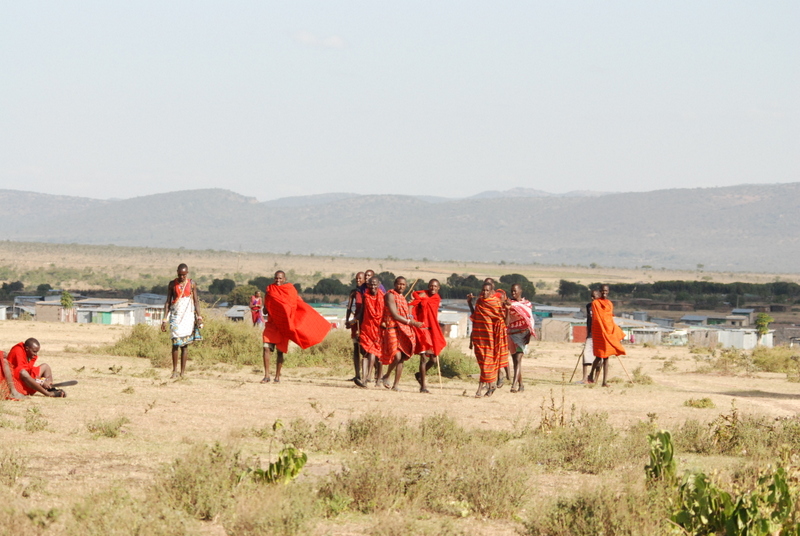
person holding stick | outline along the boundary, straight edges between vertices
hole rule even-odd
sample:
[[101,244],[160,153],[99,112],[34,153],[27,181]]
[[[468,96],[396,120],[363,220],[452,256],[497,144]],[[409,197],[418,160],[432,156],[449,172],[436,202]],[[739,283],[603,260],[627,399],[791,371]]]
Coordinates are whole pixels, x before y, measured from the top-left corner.
[[356,288],[351,291],[348,299],[345,317],[345,327],[351,330],[351,339],[353,343],[353,356],[352,354],[355,376],[350,380],[360,387],[365,387],[364,382],[365,378],[362,377],[362,356],[363,352],[359,343],[359,320],[362,316],[363,298],[363,294],[359,289],[365,282],[365,272],[358,272],[355,277]]
[[603,284],[600,288],[600,297],[592,301],[592,329],[593,353],[595,357],[588,380],[595,383],[601,366],[603,370],[603,379],[602,386],[607,388],[608,357],[626,355],[626,351],[621,343],[624,334],[619,326],[614,322],[613,303],[608,299],[609,291],[609,284]]
[[430,279],[427,290],[412,292],[413,299],[410,305],[414,318],[423,324],[421,328],[414,328],[417,341],[415,352],[420,355],[419,372],[415,373],[415,377],[420,385],[420,393],[428,393],[426,378],[428,370],[438,363],[438,357],[447,344],[443,333],[438,321],[438,315],[441,298],[439,294],[440,284],[437,279]]
[[591,301],[586,304],[586,310],[587,320],[586,318],[587,334],[585,344],[581,353],[582,359],[583,378],[580,383],[587,384],[593,383],[590,377],[594,356],[593,350],[592,329],[593,314],[592,311],[592,304],[595,300],[600,298],[600,291],[596,289],[591,291]]
[[[182,262],[177,269],[177,277],[169,283],[167,297],[164,308],[164,319],[160,327],[163,332],[167,332],[167,322],[169,321],[172,343],[172,360],[173,368],[171,379],[184,376],[188,353],[188,346],[194,342],[202,339],[198,328],[202,326],[202,318],[199,314],[199,302],[195,282],[188,278],[188,266]],[[178,371],[178,355],[180,351],[180,375]]]

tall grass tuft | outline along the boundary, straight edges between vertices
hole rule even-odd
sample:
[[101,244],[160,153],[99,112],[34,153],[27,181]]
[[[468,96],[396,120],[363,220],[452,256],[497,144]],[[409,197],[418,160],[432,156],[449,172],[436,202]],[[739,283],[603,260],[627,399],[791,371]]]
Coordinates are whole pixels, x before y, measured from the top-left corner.
[[439,356],[442,376],[449,378],[456,378],[467,379],[471,375],[478,374],[480,371],[475,358],[466,354],[453,344],[449,343]]
[[182,536],[190,533],[191,521],[186,514],[162,504],[150,498],[142,500],[133,497],[125,490],[114,488],[91,494],[72,507],[72,516],[66,527],[66,534],[70,536],[126,536],[132,534],[154,536]]

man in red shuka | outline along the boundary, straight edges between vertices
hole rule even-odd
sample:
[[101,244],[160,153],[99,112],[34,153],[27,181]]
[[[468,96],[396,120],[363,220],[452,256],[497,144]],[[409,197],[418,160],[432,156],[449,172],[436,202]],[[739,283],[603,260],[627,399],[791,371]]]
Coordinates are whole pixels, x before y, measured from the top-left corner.
[[446,345],[446,341],[438,321],[438,314],[441,298],[439,294],[440,284],[437,279],[430,279],[427,290],[412,292],[413,299],[410,305],[414,318],[424,325],[419,328],[413,328],[418,342],[414,352],[420,355],[420,367],[415,376],[420,385],[420,392],[429,393],[426,381],[427,371],[437,363],[439,355]]
[[[377,277],[373,276],[366,283],[367,287],[363,295],[360,323],[359,342],[360,347],[364,354],[364,370],[361,376],[364,386],[371,380],[376,359],[381,353],[382,340],[381,327],[385,306],[384,293],[379,289],[380,283]],[[381,370],[380,361],[378,361],[377,370],[379,377]]]
[[52,388],[53,378],[50,366],[46,364],[35,365],[41,346],[36,338],[29,338],[25,342],[21,342],[11,348],[8,354],[8,361],[14,381],[15,386],[20,393],[27,395],[33,395],[37,392],[48,397],[65,397],[66,395],[63,390]]
[[407,284],[403,276],[395,278],[394,288],[385,295],[385,305],[382,325],[383,329],[381,360],[382,364],[389,366],[386,373],[379,382],[386,388],[390,388],[387,380],[393,371],[395,371],[395,378],[391,390],[399,391],[398,385],[402,374],[403,364],[413,354],[416,340],[412,327],[422,327],[422,323],[412,319],[409,311],[408,304],[403,294]]

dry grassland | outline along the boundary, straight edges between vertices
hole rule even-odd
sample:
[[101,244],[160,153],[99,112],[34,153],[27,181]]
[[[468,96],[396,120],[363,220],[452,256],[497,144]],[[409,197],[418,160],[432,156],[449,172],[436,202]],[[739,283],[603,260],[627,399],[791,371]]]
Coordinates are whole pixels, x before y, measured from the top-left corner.
[[[200,371],[190,362],[185,380],[170,381],[166,369],[152,369],[148,360],[65,351],[66,346],[101,345],[113,341],[128,330],[122,327],[9,321],[0,323],[3,350],[32,335],[42,342],[41,361],[52,365],[57,380],[78,379],[79,385],[69,388],[67,399],[49,399],[37,396],[21,402],[0,402],[3,447],[23,453],[30,464],[21,480],[27,496],[20,499],[27,509],[69,511],[80,497],[118,485],[137,493],[161,473],[167,463],[185,454],[195,443],[231,442],[248,454],[267,460],[278,448],[252,431],[268,428],[278,419],[287,424],[298,418],[336,428],[350,419],[376,411],[403,417],[414,423],[435,413],[445,413],[470,430],[517,430],[540,423],[542,403],[565,401],[566,412],[607,411],[611,424],[622,427],[653,419],[659,427],[671,428],[691,418],[707,422],[728,409],[734,399],[741,412],[788,418],[800,412],[800,384],[787,382],[785,374],[758,374],[750,376],[724,376],[697,373],[696,359],[684,348],[632,348],[624,363],[630,372],[638,367],[655,381],[648,385],[613,383],[610,389],[563,383],[573,370],[580,345],[561,343],[533,343],[533,357],[525,358],[524,371],[527,387],[523,393],[511,394],[506,387],[487,400],[471,398],[477,383],[446,379],[441,389],[434,375],[432,395],[419,395],[412,380],[404,380],[400,394],[381,389],[358,390],[343,377],[320,369],[285,369],[281,384],[260,385],[262,371],[219,364]],[[606,476],[557,471],[529,475],[529,499],[539,499],[598,485]],[[373,517],[359,513],[318,520],[313,535],[375,534]],[[490,521],[472,516],[451,521],[464,534],[516,535],[519,525],[511,520]],[[338,455],[312,452],[303,477],[318,478],[340,469]],[[213,254],[191,253],[179,258],[153,253],[152,261],[162,263],[184,260],[211,269]],[[99,437],[91,432],[88,423],[123,419],[119,437]],[[198,522],[196,530],[206,534],[225,534],[219,520]],[[708,397],[717,408],[698,409],[684,405],[687,400]],[[26,430],[25,422],[34,407],[46,424]],[[611,377],[625,378],[618,362],[611,362]],[[356,269],[355,261],[340,260],[336,270]],[[253,267],[269,257],[247,256]],[[681,456],[683,467],[694,463],[693,458]],[[45,533],[58,533],[60,520]],[[393,269],[410,266],[399,262]],[[517,474],[497,478],[521,478]]]

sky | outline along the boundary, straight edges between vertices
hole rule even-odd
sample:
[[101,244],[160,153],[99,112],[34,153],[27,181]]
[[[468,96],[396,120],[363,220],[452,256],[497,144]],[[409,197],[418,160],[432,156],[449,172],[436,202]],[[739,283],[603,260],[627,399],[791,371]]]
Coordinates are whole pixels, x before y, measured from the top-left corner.
[[800,181],[800,1],[738,1],[396,1],[80,1],[0,0],[0,188],[97,198],[125,198],[196,188],[223,188],[264,201],[287,196],[342,192],[463,197],[486,191],[524,187],[560,193],[576,190],[621,192]]

